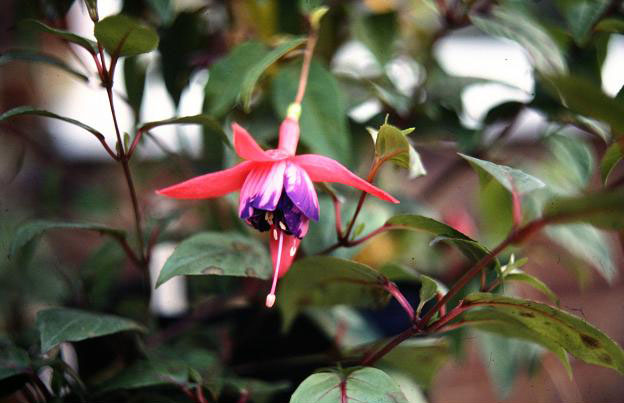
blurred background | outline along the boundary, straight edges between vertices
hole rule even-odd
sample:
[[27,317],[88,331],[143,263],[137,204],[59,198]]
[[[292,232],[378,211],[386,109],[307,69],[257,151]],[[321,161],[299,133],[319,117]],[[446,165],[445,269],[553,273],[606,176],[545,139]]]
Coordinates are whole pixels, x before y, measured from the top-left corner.
[[[509,194],[494,184],[480,187],[478,177],[457,151],[524,170],[544,181],[549,190],[525,197],[525,219],[534,216],[548,194],[573,194],[602,187],[599,165],[612,129],[598,119],[569,110],[547,87],[545,76],[553,65],[619,99],[624,81],[624,17],[620,1],[583,1],[394,0],[326,1],[331,10],[323,20],[308,91],[316,108],[305,109],[300,150],[329,154],[365,177],[373,154],[373,144],[365,127],[378,127],[385,120],[401,128],[415,127],[409,137],[425,168],[415,174],[385,166],[377,183],[401,200],[400,211],[436,217],[491,247],[502,241],[512,225]],[[110,159],[99,142],[79,128],[60,121],[29,117],[0,121],[0,334],[22,345],[30,345],[35,312],[45,306],[64,305],[141,318],[141,278],[112,241],[93,233],[54,231],[38,240],[21,260],[9,259],[9,245],[19,223],[36,218],[106,223],[115,227],[132,228],[132,212],[120,166]],[[154,52],[120,60],[113,87],[120,130],[132,134],[139,123],[204,112],[216,118],[229,137],[231,122],[239,122],[264,146],[275,146],[278,126],[296,82],[300,53],[292,51],[265,72],[252,95],[248,109],[238,101],[244,65],[287,37],[307,32],[302,10],[321,2],[281,0],[100,0],[99,19],[122,12],[140,19],[157,30],[161,42]],[[105,90],[99,84],[93,60],[84,50],[19,23],[30,17],[93,39],[93,24],[82,0],[4,0],[0,8],[0,112],[22,105],[32,105],[79,120],[101,131],[113,150],[116,139]],[[527,343],[471,331],[441,354],[439,371],[431,370],[418,384],[430,402],[615,402],[624,400],[624,384],[617,372],[572,360],[574,379],[569,379],[555,356]],[[230,295],[254,295],[265,284],[253,279],[179,278],[152,294],[151,309],[157,319],[156,329],[163,329],[201,304],[228,301],[227,309],[217,315],[207,314],[205,337],[238,375],[273,382],[286,378],[270,361],[276,356],[325,350],[337,331],[323,328],[321,314],[302,315],[287,335],[281,334],[279,313],[259,313],[255,298],[231,301]],[[236,219],[236,196],[208,202],[175,202],[156,196],[155,189],[231,165],[236,156],[208,129],[189,124],[155,128],[144,137],[131,164],[147,228],[158,228],[150,269],[154,279],[177,242],[200,230],[234,230],[249,233]],[[516,251],[516,257],[529,257],[525,270],[543,280],[560,298],[560,306],[599,327],[620,344],[624,344],[624,298],[622,237],[582,224],[553,227]],[[461,256],[442,245],[429,246],[430,238],[419,234],[383,235],[360,247],[335,252],[378,268],[393,262],[430,275],[449,286],[468,266]],[[129,343],[113,354],[109,345],[96,354],[92,345],[78,345],[72,354],[83,378],[96,383],[138,353]],[[391,305],[384,312],[341,313],[368,323],[356,344],[401,330],[401,312]],[[302,244],[307,255],[323,249],[335,241],[329,196],[321,196],[322,218]],[[369,199],[361,218],[364,235],[398,211]],[[546,298],[528,287],[509,286],[508,293],[541,301]],[[339,187],[346,200],[345,217],[353,210],[357,194]],[[498,31],[479,20],[500,16]],[[618,165],[608,180],[618,182],[624,173]],[[528,37],[517,34],[514,20]],[[243,334],[263,335],[249,341]],[[47,56],[61,60],[53,66]]]

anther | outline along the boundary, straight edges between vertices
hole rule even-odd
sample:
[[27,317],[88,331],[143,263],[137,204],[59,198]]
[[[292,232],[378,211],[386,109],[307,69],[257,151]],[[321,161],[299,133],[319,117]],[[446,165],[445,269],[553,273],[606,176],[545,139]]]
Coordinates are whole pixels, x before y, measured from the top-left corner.
[[284,223],[280,221],[279,224],[280,228],[284,231],[288,230],[287,229],[287,228]]
[[290,249],[290,255],[291,257],[295,255],[296,251],[296,247],[294,246],[293,245]]
[[275,240],[278,240],[278,234],[276,229],[274,227],[273,232],[273,236]]

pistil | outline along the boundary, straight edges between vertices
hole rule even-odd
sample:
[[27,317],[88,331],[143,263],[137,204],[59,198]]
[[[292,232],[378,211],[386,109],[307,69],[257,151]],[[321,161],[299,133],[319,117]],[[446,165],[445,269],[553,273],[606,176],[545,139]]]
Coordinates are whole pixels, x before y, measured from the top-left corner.
[[276,299],[275,291],[276,291],[277,280],[279,276],[279,272],[281,261],[282,250],[283,244],[283,231],[278,231],[274,227],[273,232],[275,236],[279,232],[279,236],[277,257],[275,266],[273,276],[272,286],[270,292],[266,297],[265,304],[267,308],[271,308],[274,304]]

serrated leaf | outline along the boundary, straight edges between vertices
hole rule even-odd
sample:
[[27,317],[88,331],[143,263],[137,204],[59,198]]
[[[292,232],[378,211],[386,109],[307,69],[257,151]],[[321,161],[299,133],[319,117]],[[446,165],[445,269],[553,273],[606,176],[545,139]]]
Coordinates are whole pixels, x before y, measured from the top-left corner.
[[504,277],[504,281],[517,281],[522,282],[531,286],[549,298],[555,304],[559,305],[559,299],[557,295],[543,282],[539,279],[525,272],[516,269]]
[[95,24],[94,33],[99,42],[112,56],[117,57],[135,56],[136,55],[149,52],[157,48],[159,41],[158,35],[152,28],[145,25],[139,21],[124,15],[119,14],[107,17]]
[[39,311],[36,318],[36,327],[39,332],[42,352],[46,352],[60,343],[70,341],[78,341],[107,335],[125,331],[137,331],[144,332],[145,330],[142,326],[131,320],[116,316],[73,309],[61,308],[52,308]]
[[139,129],[141,132],[148,131],[156,127],[167,125],[198,124],[210,129],[213,133],[219,133],[226,144],[230,144],[230,141],[219,123],[213,117],[203,114],[198,114],[198,115],[175,117],[158,121],[148,122],[141,125]]
[[472,167],[476,170],[479,175],[480,180],[483,186],[492,179],[498,182],[510,192],[514,193],[523,194],[545,187],[545,184],[539,179],[520,170],[503,165],[496,164],[489,161],[479,159],[458,153],[458,155],[468,161]]
[[255,41],[249,41],[241,44],[232,49],[227,55],[212,66],[209,71],[209,79],[205,87],[205,97],[203,110],[212,116],[219,117],[223,116],[237,101],[241,92],[241,78],[245,76],[256,62],[264,57],[269,51],[266,46],[259,42]]
[[252,95],[257,82],[266,69],[278,60],[284,55],[300,45],[306,41],[305,38],[295,38],[281,44],[266,54],[252,65],[245,75],[241,87],[241,97],[245,111],[249,111]]
[[624,196],[624,189],[616,189],[612,190],[605,190],[584,195],[569,197],[555,197],[546,202],[545,208],[543,214],[543,220],[549,223],[556,224],[579,222],[584,222],[605,229],[618,230],[624,228]]
[[104,136],[100,132],[93,128],[77,120],[55,114],[46,110],[40,109],[30,106],[21,106],[12,109],[5,112],[0,115],[0,121],[5,120],[12,117],[18,116],[29,115],[33,115],[52,118],[64,121],[71,124],[75,125],[95,135],[99,138]]
[[104,225],[91,223],[79,223],[63,222],[43,220],[34,220],[21,225],[17,230],[11,244],[11,254],[15,254],[16,251],[37,236],[48,230],[63,229],[73,229],[93,231],[109,234],[119,237],[125,237],[125,231]]
[[549,340],[559,345],[569,353],[586,362],[614,369],[624,374],[624,351],[614,341],[601,331],[582,319],[557,308],[533,301],[486,293],[473,293],[464,298],[464,303],[468,306],[482,306],[489,307],[483,312],[490,312],[495,320],[500,313],[509,315],[529,329],[542,340]]
[[32,27],[39,30],[56,36],[62,39],[80,46],[92,54],[96,54],[98,51],[97,44],[93,41],[68,31],[51,27],[42,22],[32,19],[28,19],[23,22],[23,25],[27,26]]
[[608,124],[612,127],[612,134],[614,138],[619,138],[624,132],[624,104],[609,96],[604,93],[601,88],[581,77],[566,75],[568,76],[561,75],[557,76],[550,76],[549,81],[553,87],[547,87],[553,94],[560,97],[566,107],[573,111],[594,119],[600,120]]
[[[301,139],[313,152],[328,156],[341,161],[344,165],[349,165],[352,159],[352,154],[350,136],[347,125],[345,105],[342,93],[334,76],[324,67],[320,63],[312,61],[310,68],[308,84],[302,104],[302,113],[300,122],[301,130]],[[273,80],[272,87],[272,99],[274,107],[280,116],[285,116],[288,107],[294,99],[297,89],[301,63],[296,62],[280,70]]]
[[284,326],[288,327],[298,312],[307,307],[324,307],[345,304],[360,307],[381,307],[388,302],[390,295],[381,287],[387,279],[369,266],[352,261],[328,256],[313,256],[297,260],[280,282],[277,295],[277,304],[283,315]]
[[526,14],[521,14],[516,10],[508,10],[503,7],[497,7],[491,13],[489,18],[473,15],[470,18],[473,24],[483,31],[493,36],[497,36],[509,39],[516,42],[528,52],[536,69],[544,74],[556,74],[565,73],[567,69],[565,59],[560,49],[543,27]]
[[364,367],[344,374],[337,371],[316,373],[308,377],[300,384],[291,397],[290,403],[404,403],[408,403],[399,386],[389,375],[378,369],[370,367]]
[[624,157],[624,149],[619,142],[615,142],[609,146],[600,162],[600,170],[602,182],[606,185],[610,174],[614,168]]
[[70,66],[61,59],[55,56],[29,50],[13,50],[0,53],[0,65],[15,61],[21,61],[41,63],[47,64],[61,69],[85,82],[89,81],[88,77]]
[[571,33],[576,43],[582,45],[587,41],[591,30],[595,23],[603,14],[610,4],[610,0],[557,0],[555,3],[564,17]]
[[2,380],[17,375],[29,372],[31,371],[31,361],[27,352],[11,344],[7,345],[3,345],[4,343],[0,340],[0,380]]
[[394,50],[394,42],[398,33],[397,24],[397,15],[393,12],[381,14],[368,14],[357,19],[353,25],[354,37],[363,43],[373,54],[382,67],[392,58]]
[[397,370],[409,376],[419,384],[422,388],[429,388],[434,377],[437,372],[451,356],[450,346],[447,340],[440,338],[420,338],[405,341],[392,350],[380,360],[379,364],[383,369],[390,368]]
[[239,234],[215,232],[204,232],[195,235],[181,242],[166,262],[159,275],[156,285],[158,287],[173,277],[181,275],[218,275],[248,277],[267,279],[272,276],[272,269],[266,249],[256,240]]
[[[487,248],[471,238],[447,225],[431,218],[418,215],[398,215],[389,219],[385,225],[394,227],[397,229],[401,229],[427,232],[435,236],[432,242],[434,244],[440,241],[448,242],[454,245],[471,261],[477,261],[489,253]],[[496,258],[495,264],[498,269],[500,264]]]

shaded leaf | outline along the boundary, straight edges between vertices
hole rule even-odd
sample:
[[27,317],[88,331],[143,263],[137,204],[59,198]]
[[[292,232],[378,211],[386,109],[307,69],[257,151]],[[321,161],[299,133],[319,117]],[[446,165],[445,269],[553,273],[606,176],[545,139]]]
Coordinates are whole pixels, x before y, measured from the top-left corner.
[[550,76],[549,80],[553,87],[549,87],[550,91],[560,96],[565,106],[573,111],[592,118],[600,120],[608,124],[613,128],[612,133],[614,138],[620,137],[624,131],[624,104],[607,95],[597,86],[581,77],[559,75],[561,76]]
[[175,117],[158,121],[144,123],[139,129],[142,132],[148,131],[159,126],[180,124],[178,125],[189,124],[196,124],[201,125],[210,130],[211,133],[220,133],[222,140],[227,144],[231,144],[227,136],[218,122],[210,116],[203,114],[198,114],[198,115]]
[[524,48],[529,54],[536,69],[542,73],[547,74],[555,74],[564,73],[567,69],[565,59],[560,49],[543,27],[526,14],[522,14],[517,10],[508,10],[503,7],[497,7],[492,12],[490,18],[486,18],[475,15],[470,17],[473,24],[483,31],[493,36],[497,36],[509,39],[516,42]]
[[604,184],[606,185],[610,174],[614,168],[624,157],[624,153],[622,145],[618,142],[614,142],[606,151],[600,163],[600,168],[601,178]]
[[68,123],[73,124],[86,130],[95,135],[99,138],[104,136],[100,132],[93,128],[77,120],[55,114],[46,110],[40,109],[30,106],[20,106],[7,111],[0,115],[0,121],[5,120],[12,117],[26,115],[33,115],[52,118],[64,121]]
[[369,367],[366,367],[343,373],[337,371],[316,373],[308,377],[300,384],[291,397],[290,403],[394,403],[408,403],[399,386],[391,377],[379,369]]
[[148,0],[147,2],[154,11],[159,17],[164,24],[168,24],[173,19],[174,15],[174,8],[171,0]]
[[596,31],[616,33],[620,33],[624,32],[624,19],[618,18],[605,18],[598,23],[595,28]]
[[113,228],[105,225],[89,223],[80,223],[62,222],[42,220],[36,220],[25,223],[18,228],[11,244],[11,254],[15,254],[16,251],[37,236],[48,230],[61,229],[73,229],[95,231],[119,237],[123,237],[127,234],[122,230]]
[[388,302],[390,295],[380,287],[386,281],[384,277],[369,266],[352,261],[328,256],[313,256],[298,260],[293,265],[278,287],[277,300],[278,306],[284,317],[284,327],[288,326],[299,311],[307,307],[323,307],[344,304],[360,307],[381,307]]
[[492,179],[497,181],[510,192],[515,193],[523,194],[545,187],[545,184],[539,179],[520,170],[503,165],[496,164],[489,161],[479,159],[459,153],[457,154],[468,161],[473,168],[479,173],[480,182],[484,185]]
[[216,117],[222,117],[237,101],[241,92],[242,77],[245,77],[255,63],[266,55],[269,51],[262,43],[255,41],[248,41],[237,46],[233,49],[224,57],[212,66],[209,71],[209,79],[205,87],[204,111]]
[[306,41],[305,38],[296,38],[287,41],[281,44],[266,54],[259,60],[254,63],[244,76],[241,87],[241,96],[243,104],[245,110],[249,112],[253,91],[257,83],[264,71],[283,56]]
[[557,0],[555,3],[564,17],[571,33],[576,43],[582,45],[587,41],[591,30],[595,23],[603,14],[610,4],[610,0]]
[[380,14],[368,14],[357,19],[353,25],[354,34],[355,38],[362,42],[373,54],[382,67],[392,58],[394,50],[394,42],[398,32],[397,17],[394,12]]
[[143,98],[146,79],[146,75],[147,65],[141,62],[138,57],[129,57],[124,60],[124,82],[129,105],[132,107],[135,118],[135,123],[139,118]]
[[585,222],[598,227],[606,229],[617,230],[624,227],[624,196],[624,189],[616,189],[612,190],[605,190],[584,195],[568,197],[555,197],[546,202],[543,214],[543,220],[549,223],[556,224],[579,222]]
[[419,315],[422,309],[426,303],[437,295],[438,291],[438,284],[435,280],[428,276],[422,274],[419,276],[421,287],[419,293],[419,303],[417,309],[417,315]]
[[74,309],[60,308],[52,308],[37,312],[36,325],[40,335],[41,351],[46,352],[58,344],[63,342],[72,341],[79,341],[125,331],[146,331],[143,327],[135,322],[121,317],[105,314],[89,312]]
[[112,55],[118,57],[132,56],[149,52],[157,48],[159,40],[157,33],[151,28],[132,18],[121,14],[107,17],[95,24],[94,31],[94,35],[106,50]]
[[380,360],[379,365],[384,369],[395,369],[409,376],[419,384],[422,388],[429,388],[434,377],[437,372],[446,362],[449,358],[451,354],[450,346],[447,340],[439,338],[438,339],[428,338],[420,338],[405,341],[392,350]]
[[24,25],[35,28],[39,30],[56,36],[62,39],[80,46],[92,54],[96,54],[98,51],[97,44],[93,41],[68,31],[51,27],[42,22],[32,19],[28,19],[24,21]]
[[86,5],[91,20],[95,22],[98,21],[99,17],[98,15],[97,0],[84,0],[84,4]]
[[98,392],[102,393],[109,391],[123,389],[133,389],[166,384],[187,385],[193,382],[189,375],[194,371],[200,374],[207,371],[212,372],[218,369],[218,358],[214,353],[204,350],[195,349],[184,351],[174,349],[170,351],[164,350],[149,354],[147,359],[139,361],[129,367],[124,369],[109,380],[99,385]]
[[483,315],[490,314],[492,319],[496,320],[500,316],[505,315],[510,316],[530,330],[545,348],[547,343],[559,345],[569,353],[586,362],[614,369],[624,374],[624,351],[614,341],[601,331],[577,316],[572,315],[560,309],[537,302],[487,293],[473,293],[464,298],[464,303],[468,306],[488,306]]
[[331,340],[334,340],[338,347],[342,349],[350,349],[377,341],[381,336],[379,330],[359,312],[355,309],[348,306],[340,305],[328,309],[324,308],[307,308],[305,314],[312,319]]
[[[347,165],[351,162],[352,152],[350,145],[350,137],[347,125],[345,106],[343,97],[337,82],[333,75],[318,62],[313,61],[310,68],[308,84],[302,104],[302,113],[300,122],[301,132],[301,139],[313,152],[325,155],[338,160]],[[273,104],[279,115],[284,116],[290,103],[294,100],[297,89],[301,63],[296,62],[280,70],[273,81],[272,96]]]
[[159,275],[156,285],[158,287],[173,277],[180,275],[217,275],[251,277],[266,279],[270,278],[272,271],[268,255],[264,247],[256,240],[239,234],[214,232],[204,232],[195,235],[181,242],[166,262]]
[[[476,241],[447,225],[431,218],[418,215],[398,215],[389,219],[385,225],[407,230],[420,231],[427,232],[435,236],[431,243],[434,244],[440,241],[444,241],[455,245],[470,261],[477,261],[489,253],[488,249]],[[500,264],[496,258],[495,263],[496,267],[500,267]]]
[[87,76],[70,66],[61,59],[51,55],[29,50],[14,50],[10,51],[7,51],[0,54],[0,65],[15,61],[21,61],[43,63],[59,68],[76,77],[86,82],[90,79]]
[[4,343],[0,341],[0,380],[2,380],[17,375],[32,371],[30,358],[27,352],[11,344],[7,345],[3,345]]
[[517,281],[525,283],[531,286],[542,293],[550,299],[555,304],[559,305],[559,299],[557,295],[543,282],[539,279],[523,271],[517,269],[504,276],[505,281]]

